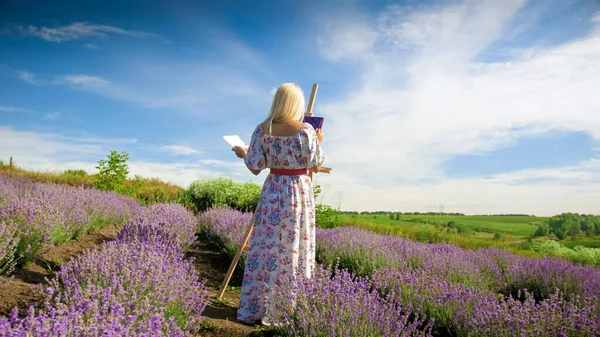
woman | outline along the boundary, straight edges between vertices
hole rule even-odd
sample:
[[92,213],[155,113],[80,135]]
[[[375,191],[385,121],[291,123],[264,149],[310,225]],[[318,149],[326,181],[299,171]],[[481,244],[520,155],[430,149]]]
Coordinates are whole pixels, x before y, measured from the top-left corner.
[[324,160],[321,144],[323,139],[323,134],[321,130],[316,131],[309,123],[302,123],[305,104],[304,95],[300,87],[292,82],[281,85],[275,94],[269,115],[253,132],[248,148],[236,147],[232,149],[239,158],[243,158],[246,165],[253,174],[257,175],[263,170],[269,168],[270,172],[264,183],[254,218],[254,227],[250,240],[245,268],[237,317],[239,321],[252,324],[259,320],[264,325],[281,324],[281,315],[276,311],[273,291],[275,282],[283,277],[292,276],[299,272],[311,278],[315,262],[315,209],[313,185],[308,172],[318,172]]

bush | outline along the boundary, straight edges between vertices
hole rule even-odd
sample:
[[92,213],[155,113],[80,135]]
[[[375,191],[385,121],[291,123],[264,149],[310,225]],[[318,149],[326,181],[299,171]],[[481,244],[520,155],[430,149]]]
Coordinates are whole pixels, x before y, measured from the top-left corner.
[[198,180],[192,183],[188,190],[188,195],[182,197],[186,198],[193,204],[197,212],[203,212],[214,206],[215,207],[229,206],[234,209],[244,212],[252,212],[256,209],[262,188],[260,185],[248,182],[244,183],[236,182],[230,179],[224,178],[206,180]]
[[317,204],[315,208],[316,218],[316,223],[317,227],[324,228],[333,228],[342,226],[342,220],[338,211],[337,211],[330,206],[321,204]]

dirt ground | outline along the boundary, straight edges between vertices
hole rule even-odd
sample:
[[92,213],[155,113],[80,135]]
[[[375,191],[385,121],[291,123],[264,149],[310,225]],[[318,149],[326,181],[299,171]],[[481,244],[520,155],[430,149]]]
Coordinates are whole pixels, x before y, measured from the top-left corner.
[[[239,287],[241,283],[242,269],[237,268],[222,299],[217,301],[217,296],[222,282],[229,267],[229,259],[209,242],[200,238],[195,245],[187,252],[186,257],[194,257],[194,263],[200,274],[200,278],[206,280],[206,285],[209,289],[210,301],[203,314],[207,319],[202,331],[197,331],[193,335],[199,337],[267,337],[273,334],[259,326],[254,326],[238,323],[236,319],[236,313],[239,302]],[[14,307],[18,308],[20,314],[24,315],[30,306],[38,307],[42,304],[31,285],[44,284],[53,277],[60,266],[86,250],[116,237],[116,229],[113,225],[53,248],[42,254],[36,261],[14,271],[12,279],[0,287],[0,315],[7,316]]]

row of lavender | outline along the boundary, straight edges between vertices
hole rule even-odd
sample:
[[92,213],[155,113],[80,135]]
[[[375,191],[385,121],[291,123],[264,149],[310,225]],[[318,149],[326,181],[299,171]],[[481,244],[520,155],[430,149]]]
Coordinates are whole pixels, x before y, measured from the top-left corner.
[[196,218],[183,207],[176,204],[157,204],[147,207],[132,207],[125,223],[118,231],[117,239],[87,252],[64,265],[49,285],[36,287],[36,291],[45,298],[43,308],[36,310],[31,306],[26,317],[20,318],[16,307],[9,318],[0,318],[0,336],[189,336],[191,332],[200,328],[203,320],[202,313],[208,302],[208,293],[190,259],[184,259],[184,251],[195,239]]
[[[119,226],[130,220],[145,219],[145,209],[134,200],[118,194],[63,185],[40,183],[15,175],[0,175],[0,276],[9,274],[16,265],[23,265],[33,260],[41,253],[52,246],[78,237],[89,232],[111,224]],[[169,221],[182,215],[176,212],[163,210],[156,215],[163,217],[157,220]],[[181,236],[193,237],[194,233],[193,228],[185,231]]]
[[[446,336],[600,336],[600,268],[586,267],[553,258],[534,259],[518,256],[504,250],[490,249],[471,251],[447,244],[429,244],[414,242],[393,236],[382,235],[352,227],[317,230],[317,259],[321,264],[336,266],[328,269],[320,267],[312,280],[304,280],[292,288],[286,288],[285,283],[278,289],[284,298],[295,298],[294,305],[284,301],[280,304],[291,323],[291,335],[398,336],[435,335]],[[237,248],[250,216],[227,208],[209,210],[200,216],[204,229],[231,252]]]

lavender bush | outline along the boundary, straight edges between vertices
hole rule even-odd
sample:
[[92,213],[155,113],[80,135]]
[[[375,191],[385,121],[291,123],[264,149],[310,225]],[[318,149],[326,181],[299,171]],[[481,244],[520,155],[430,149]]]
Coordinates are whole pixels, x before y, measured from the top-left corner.
[[276,290],[279,300],[277,305],[282,314],[280,319],[286,323],[281,329],[283,333],[292,336],[345,336],[349,337],[376,336],[431,336],[432,321],[412,309],[411,305],[402,306],[392,297],[381,297],[368,279],[353,276],[346,270],[340,270],[336,267],[325,268],[320,264],[311,278],[307,278],[302,275],[297,275],[295,281],[289,278],[280,280]]
[[63,336],[67,334],[82,336],[141,336],[145,334],[153,336],[189,336],[189,332],[196,330],[204,319],[201,315],[208,302],[208,293],[203,281],[198,281],[198,274],[190,260],[184,260],[179,248],[160,242],[144,242],[134,241],[111,242],[87,252],[63,266],[47,287],[37,286],[36,290],[45,297],[45,309],[37,313],[31,307],[27,319],[18,319],[16,309],[8,320],[0,318],[0,329],[7,332],[9,336]]
[[594,301],[587,299],[580,302],[567,301],[559,291],[541,302],[536,301],[530,292],[522,289],[523,301],[505,297],[487,290],[482,290],[450,282],[442,278],[419,269],[402,271],[389,267],[374,271],[372,278],[373,284],[381,293],[392,294],[404,305],[412,305],[421,309],[422,314],[435,318],[434,331],[436,335],[447,336],[512,336],[519,335],[530,336],[595,336],[600,330],[600,309]]
[[[146,303],[142,307],[138,308],[133,312],[120,304],[109,306],[100,301],[89,301],[82,305],[73,308],[59,302],[55,307],[49,306],[44,310],[38,312],[31,306],[26,317],[20,319],[16,307],[8,319],[0,318],[0,337],[25,337],[36,336],[53,337],[76,336],[80,337],[113,336],[135,337],[140,336],[162,336],[187,337],[191,335],[181,329],[176,323],[173,317],[166,319],[162,309],[153,307]],[[112,302],[110,292],[104,295],[106,302]]]
[[491,259],[484,251],[475,252],[465,250],[449,244],[427,244],[413,241],[395,236],[378,234],[365,229],[349,227],[332,229],[317,229],[317,257],[320,262],[328,264],[335,263],[339,259],[340,265],[354,273],[362,275],[369,275],[376,269],[387,266],[391,266],[401,270],[414,268],[426,270],[432,274],[439,275],[453,282],[485,289],[499,288],[502,283],[502,269],[496,259]]
[[[173,247],[160,242],[144,243],[137,241],[111,242],[88,252],[84,255],[71,261],[61,268],[57,278],[51,281],[50,286],[56,293],[55,300],[70,306],[79,306],[91,301],[98,301],[104,305],[110,306],[119,304],[130,310],[137,308],[150,307],[163,308],[165,317],[174,317],[178,325],[183,329],[193,329],[202,321],[201,313],[207,304],[208,294],[203,281],[198,281],[199,276],[190,260],[184,261],[183,254]],[[110,293],[109,302],[104,297],[106,293]]]
[[[78,187],[34,182],[28,179],[14,175],[0,175],[0,221],[14,223],[17,227],[17,234],[19,241],[15,254],[23,257],[19,261],[20,265],[32,260],[44,248],[70,240],[88,232],[102,227],[109,224],[122,224],[128,217],[131,212],[142,207],[133,200],[115,193],[102,192]],[[8,240],[3,237],[0,241]]]
[[[252,218],[252,213],[241,212],[227,206],[221,207],[213,207],[198,215],[199,229],[208,239],[216,244],[231,257],[234,256],[243,240],[245,234]],[[246,253],[243,253],[239,263],[243,266],[246,259]]]
[[[160,233],[156,232],[157,228],[152,229],[153,233],[147,232],[141,233],[140,238],[151,238],[147,235],[159,235],[166,239],[171,240],[172,235],[179,242],[178,244],[183,250],[195,242],[196,238],[195,236],[197,224],[197,218],[182,205],[173,203],[159,203],[135,209],[130,216],[131,222],[136,223],[138,230],[148,231],[151,228],[144,224],[144,229],[141,228],[141,223],[152,223],[162,228]],[[124,232],[119,236],[128,235],[132,237],[132,233],[127,234]],[[130,225],[129,232],[135,229]]]
[[370,275],[374,269],[389,266],[399,270],[421,269],[432,275],[437,275],[450,282],[501,293],[515,297],[521,289],[529,289],[538,301],[549,298],[558,288],[566,298],[577,296],[600,300],[600,269],[593,266],[582,266],[563,260],[549,257],[536,259],[519,256],[506,251],[494,248],[488,248],[475,251],[465,250],[449,244],[429,244],[411,241],[391,235],[384,235],[353,227],[346,227],[326,230],[317,229],[317,258],[323,263],[334,263],[339,259],[341,267],[363,275]]
[[[15,263],[15,259],[18,258],[15,254],[18,245],[19,239],[17,235],[17,226],[12,221],[8,220],[0,220],[0,276],[10,274],[14,268]],[[3,283],[0,279],[0,286]]]
[[169,230],[165,223],[160,222],[130,221],[123,226],[123,228],[119,229],[117,233],[116,242],[126,243],[131,242],[139,242],[149,244],[163,244],[172,247],[173,249],[178,248],[178,251],[183,251],[182,245],[176,232],[172,230]]

